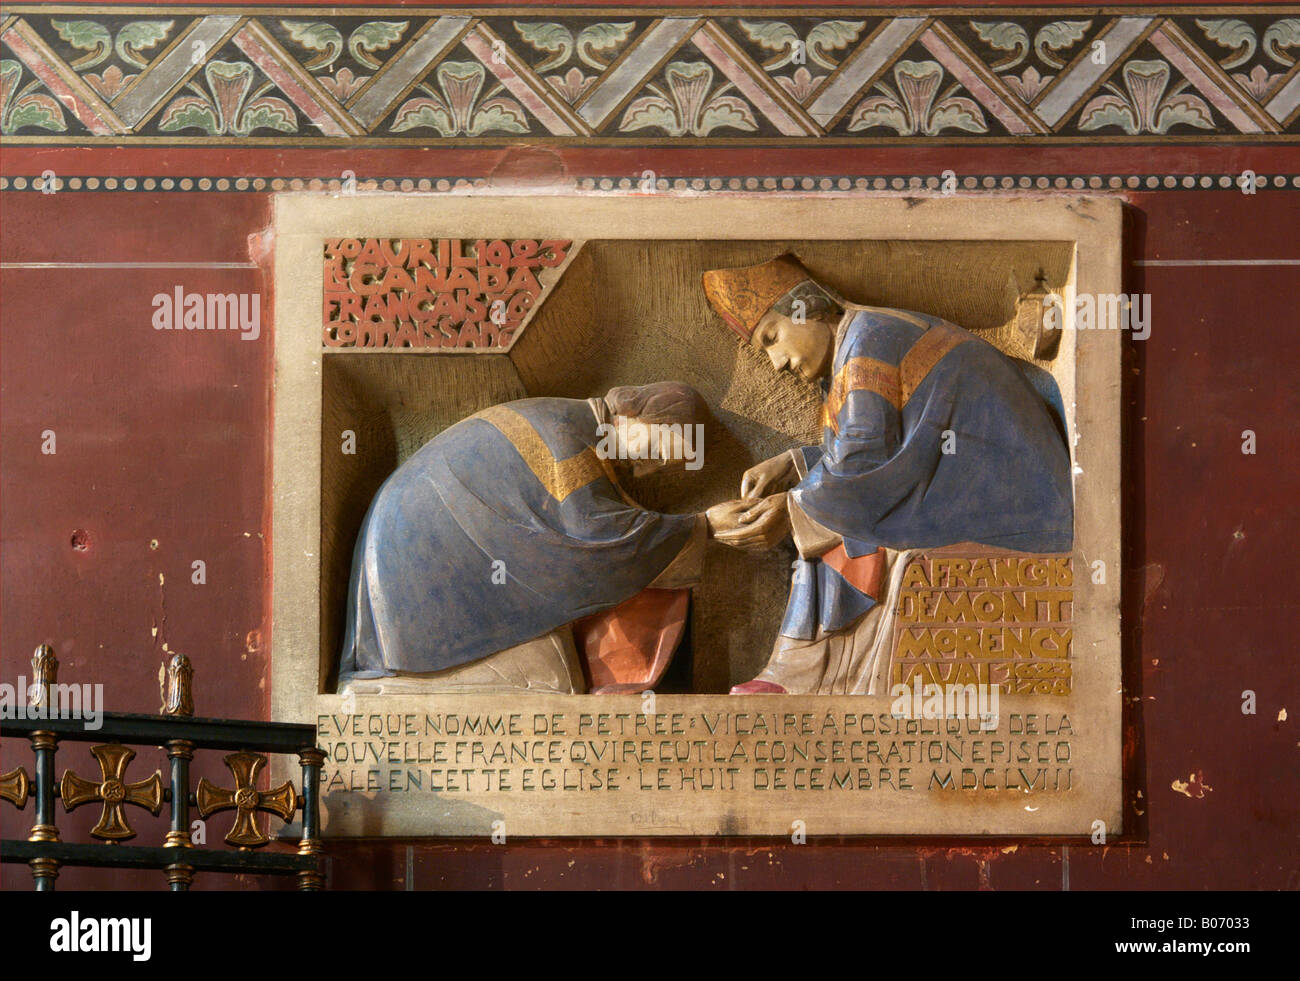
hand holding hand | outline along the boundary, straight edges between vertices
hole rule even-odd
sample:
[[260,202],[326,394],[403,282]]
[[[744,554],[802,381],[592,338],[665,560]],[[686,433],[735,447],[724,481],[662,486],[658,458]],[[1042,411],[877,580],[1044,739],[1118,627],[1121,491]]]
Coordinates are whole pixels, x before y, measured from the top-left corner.
[[709,536],[726,542],[725,536],[733,532],[742,525],[742,515],[752,506],[753,502],[744,500],[736,500],[718,504],[709,508],[706,512]]
[[764,497],[760,501],[742,500],[715,506],[709,511],[710,525],[712,532],[715,511],[719,511],[719,529],[713,532],[713,537],[719,541],[730,546],[753,551],[769,550],[780,542],[790,531],[785,493]]

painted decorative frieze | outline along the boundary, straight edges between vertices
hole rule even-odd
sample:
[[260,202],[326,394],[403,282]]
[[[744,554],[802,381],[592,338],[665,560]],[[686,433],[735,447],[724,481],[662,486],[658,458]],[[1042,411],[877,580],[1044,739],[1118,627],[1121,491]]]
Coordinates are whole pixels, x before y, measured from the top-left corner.
[[292,14],[255,7],[154,7],[148,15],[105,6],[61,7],[14,5],[0,15],[0,132],[19,143],[314,143],[345,140],[379,145],[485,143],[532,139],[597,143],[822,143],[1075,141],[1130,142],[1194,138],[1293,141],[1300,128],[1300,8],[1180,7],[1171,15],[1133,9],[1000,8],[981,15],[935,8],[932,13],[839,10],[834,20],[760,10],[723,16],[670,15],[634,8],[576,14],[551,9],[524,15],[411,7],[399,16],[346,7]]

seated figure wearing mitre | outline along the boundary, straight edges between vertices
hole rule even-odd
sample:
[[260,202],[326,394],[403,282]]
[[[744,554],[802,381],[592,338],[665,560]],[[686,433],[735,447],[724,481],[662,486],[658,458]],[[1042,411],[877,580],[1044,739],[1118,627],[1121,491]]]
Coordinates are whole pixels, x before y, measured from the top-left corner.
[[764,354],[774,369],[820,385],[824,396],[821,444],[794,449],[752,467],[744,474],[740,496],[752,502],[738,530],[719,537],[730,546],[769,549],[791,534],[798,552],[787,608],[768,664],[756,678],[732,688],[732,693],[885,693],[893,620],[890,615],[911,550],[965,544],[1036,553],[1070,551],[1073,538],[1071,470],[1059,393],[1049,372],[1006,355],[961,327],[929,314],[851,304],[815,279],[793,255],[787,254],[760,265],[707,272],[703,284],[709,302],[741,340]]

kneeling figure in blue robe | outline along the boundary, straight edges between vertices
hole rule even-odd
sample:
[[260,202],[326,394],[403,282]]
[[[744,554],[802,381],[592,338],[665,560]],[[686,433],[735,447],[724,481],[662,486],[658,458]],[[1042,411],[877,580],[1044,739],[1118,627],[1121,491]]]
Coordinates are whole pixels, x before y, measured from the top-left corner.
[[[612,389],[603,399],[532,398],[494,406],[450,426],[406,460],[379,489],[366,515],[355,548],[339,674],[341,687],[357,692],[424,690],[582,692],[586,687],[571,628],[575,621],[612,609],[648,589],[682,589],[698,582],[710,520],[703,514],[664,514],[642,508],[623,490],[628,477],[675,463],[691,468],[707,409],[696,392],[685,384],[668,382]],[[671,432],[683,438],[654,438]]]

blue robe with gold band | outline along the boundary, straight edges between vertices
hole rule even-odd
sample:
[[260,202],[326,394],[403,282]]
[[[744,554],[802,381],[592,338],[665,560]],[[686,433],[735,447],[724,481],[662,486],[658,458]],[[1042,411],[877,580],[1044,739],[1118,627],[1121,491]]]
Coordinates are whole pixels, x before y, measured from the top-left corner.
[[[792,506],[841,537],[849,560],[874,553],[882,545],[899,550],[973,542],[1025,552],[1062,552],[1073,548],[1073,511],[1069,455],[1063,435],[1060,399],[1049,373],[1005,355],[984,340],[937,317],[906,311],[868,308],[849,312],[839,332],[830,380],[824,382],[823,444],[801,450],[808,473],[791,493]],[[799,559],[781,634],[806,640],[849,625],[880,600],[854,587],[845,577],[820,559]]]
[[597,455],[598,420],[587,400],[536,398],[495,406],[449,427],[405,461],[383,485],[370,506],[355,549],[340,675],[359,677],[438,671],[467,663],[530,640],[581,617],[606,610],[640,592],[667,567],[687,543],[696,525],[696,515],[666,515],[643,510],[628,502],[614,482],[608,462]]

